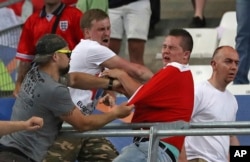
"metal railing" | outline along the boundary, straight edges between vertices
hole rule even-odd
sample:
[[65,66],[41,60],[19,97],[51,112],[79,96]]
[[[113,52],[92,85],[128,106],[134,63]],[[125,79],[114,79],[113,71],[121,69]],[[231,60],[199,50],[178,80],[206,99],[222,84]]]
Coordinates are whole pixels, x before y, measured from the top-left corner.
[[[207,135],[205,136],[224,135],[250,135],[250,122],[215,122],[193,123],[189,123],[181,121],[166,123],[138,123],[124,124],[109,124],[103,127],[102,129],[93,131],[89,131],[82,133],[75,131],[72,126],[68,124],[64,124],[61,131],[63,136],[72,136],[73,133],[77,137],[131,137],[136,136],[145,137],[149,137],[148,162],[157,161],[157,151],[159,143],[161,137],[182,136],[202,136]],[[139,128],[150,128],[147,130],[139,130]]]

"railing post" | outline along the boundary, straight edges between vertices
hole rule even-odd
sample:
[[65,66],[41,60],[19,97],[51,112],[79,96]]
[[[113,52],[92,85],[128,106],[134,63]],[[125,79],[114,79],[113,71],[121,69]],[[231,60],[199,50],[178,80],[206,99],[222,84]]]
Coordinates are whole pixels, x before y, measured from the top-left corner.
[[158,130],[158,126],[151,126],[150,129],[149,139],[148,154],[148,158],[147,162],[156,162],[157,160],[157,155],[159,143],[159,137],[157,135]]

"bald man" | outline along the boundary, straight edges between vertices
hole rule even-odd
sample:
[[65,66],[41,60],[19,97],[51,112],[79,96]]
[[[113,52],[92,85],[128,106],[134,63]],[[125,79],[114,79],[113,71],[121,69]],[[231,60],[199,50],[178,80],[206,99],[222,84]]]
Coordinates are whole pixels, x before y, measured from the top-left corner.
[[[211,77],[207,80],[195,86],[195,99],[194,108],[191,120],[191,122],[203,122],[226,121],[236,121],[236,113],[238,109],[238,105],[235,96],[229,92],[226,88],[229,83],[233,81],[238,70],[239,56],[235,49],[229,46],[221,46],[216,49],[212,57],[211,66],[213,71]],[[228,161],[229,151],[229,145],[239,145],[239,142],[236,136],[187,136],[185,139],[185,146],[180,157],[179,162],[184,162],[188,160],[188,162],[211,162],[209,161],[218,162],[223,162]],[[185,155],[185,149],[186,151],[186,158]]]

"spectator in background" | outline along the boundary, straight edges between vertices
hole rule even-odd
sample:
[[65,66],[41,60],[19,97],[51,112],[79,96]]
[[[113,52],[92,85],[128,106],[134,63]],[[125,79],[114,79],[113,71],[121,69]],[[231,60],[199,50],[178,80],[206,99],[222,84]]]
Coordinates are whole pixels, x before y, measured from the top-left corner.
[[206,20],[204,14],[204,7],[205,9],[206,0],[191,0],[192,2],[192,3],[194,10],[194,16],[189,26],[189,27],[194,28],[201,28],[206,26]]
[[160,0],[150,0],[150,4],[152,13],[150,19],[150,24],[148,36],[149,39],[152,38],[156,37],[155,36],[155,26],[160,20],[160,13],[161,11]]
[[240,59],[239,63],[239,67],[238,72],[235,78],[234,83],[235,84],[249,84],[249,80],[248,75],[250,67],[250,17],[245,15],[249,15],[250,11],[250,1],[248,0],[236,0],[236,10],[237,26],[236,45],[236,49],[239,54]]
[[[203,122],[226,121],[235,121],[238,108],[237,100],[226,88],[229,83],[233,81],[238,69],[239,57],[237,52],[232,47],[228,46],[221,46],[216,49],[211,60],[211,64],[213,71],[212,76],[208,80],[201,83],[195,86],[195,99],[194,110],[191,118],[191,122]],[[229,153],[229,145],[239,145],[239,142],[236,136],[232,135],[233,136],[187,136],[185,139],[185,147],[183,147],[182,153],[179,162],[186,162],[186,158],[187,157],[188,162],[224,162],[228,161]],[[186,152],[186,157],[185,156],[185,150]]]
[[143,58],[145,45],[148,35],[150,20],[151,13],[150,4],[150,0],[109,0],[109,15],[111,23],[111,32],[110,49],[112,50],[117,54],[119,54],[121,46],[122,39],[124,35],[124,30],[125,32],[128,45],[129,58],[131,62],[139,64],[144,65],[144,61]]
[[14,92],[14,96],[17,96],[22,82],[28,70],[30,69],[32,60],[35,56],[35,45],[39,38],[45,34],[50,33],[55,33],[63,37],[69,44],[69,48],[72,50],[75,46],[80,40],[83,36],[82,32],[80,28],[80,19],[82,15],[82,12],[74,7],[67,6],[59,0],[55,0],[51,2],[51,0],[44,0],[45,6],[40,12],[36,12],[31,15],[24,24],[19,42],[17,49],[17,53],[16,57],[19,61],[18,70],[18,74]]
[[42,127],[43,125],[43,119],[39,117],[32,117],[25,121],[0,121],[0,136],[12,133],[23,130],[33,131],[38,129]]
[[78,0],[76,6],[76,7],[84,13],[86,11],[90,9],[100,9],[106,12],[107,14],[108,12],[108,0]]

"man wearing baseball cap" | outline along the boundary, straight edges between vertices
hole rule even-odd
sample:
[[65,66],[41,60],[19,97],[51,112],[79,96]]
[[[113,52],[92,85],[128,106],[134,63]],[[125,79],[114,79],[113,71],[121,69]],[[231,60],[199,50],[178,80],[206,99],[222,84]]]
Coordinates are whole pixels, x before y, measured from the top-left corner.
[[[65,121],[73,126],[77,130],[81,132],[94,129],[98,129],[115,119],[125,117],[130,114],[130,113],[134,106],[124,106],[128,103],[124,103],[120,105],[114,105],[111,111],[103,114],[84,116],[74,104],[71,99],[68,88],[66,85],[59,83],[60,76],[67,73],[69,68],[70,52],[66,42],[62,37],[54,34],[47,34],[40,39],[36,45],[36,57],[34,61],[37,63],[37,66],[33,67],[27,74],[23,82],[18,96],[15,102],[13,109],[11,120],[26,120],[32,116],[42,117],[44,120],[44,126],[40,129],[34,132],[28,131],[22,131],[3,136],[0,140],[0,162],[3,158],[5,161],[32,162],[41,162],[44,158],[48,149],[53,143],[60,130],[62,122]],[[105,88],[110,87],[109,83],[109,79],[100,78],[90,75],[82,73],[72,73],[68,75],[69,81],[67,85],[82,88]]]

